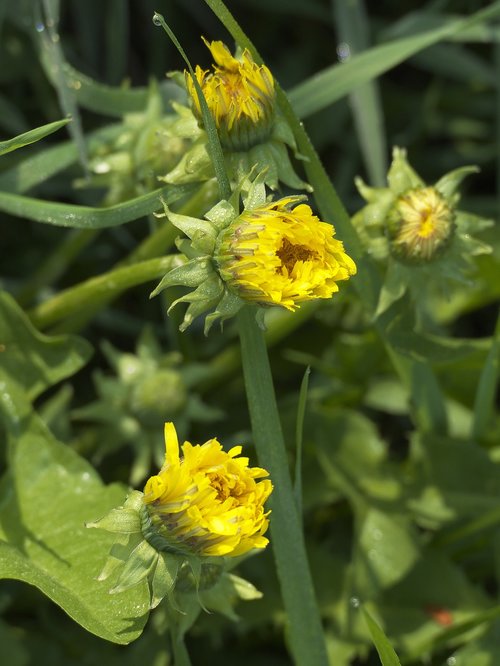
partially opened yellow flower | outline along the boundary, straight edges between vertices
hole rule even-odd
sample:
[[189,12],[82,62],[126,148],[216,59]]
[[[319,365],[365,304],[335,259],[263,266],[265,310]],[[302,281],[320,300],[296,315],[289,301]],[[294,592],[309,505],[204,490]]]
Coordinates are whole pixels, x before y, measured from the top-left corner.
[[450,206],[442,194],[434,187],[429,186],[407,190],[397,198],[389,212],[387,226],[388,235],[392,243],[392,251],[400,260],[417,263],[423,261],[429,261],[438,258],[451,241],[455,229],[454,214]]
[[[250,53],[245,49],[239,59],[233,56],[222,41],[209,42],[203,39],[214,59],[213,72],[196,67],[195,74],[204,94],[209,108],[213,114],[222,144],[233,150],[245,150],[269,137],[271,133],[274,110],[275,95],[273,75],[265,65],[258,65],[254,62]],[[199,100],[191,76],[186,72],[186,85],[192,101],[194,112],[199,122],[203,122]]]
[[222,41],[209,41],[202,39],[210,51],[213,61],[211,69],[205,69],[197,65],[193,76],[188,71],[182,76],[174,72],[170,75],[177,81],[181,80],[188,94],[190,109],[174,103],[179,119],[177,129],[179,137],[192,141],[192,145],[175,167],[161,179],[174,184],[205,180],[215,176],[207,147],[207,134],[196,83],[200,87],[215,124],[222,147],[228,174],[235,186],[254,169],[258,172],[265,172],[265,182],[271,189],[277,189],[280,182],[292,188],[311,190],[310,186],[299,178],[295,171],[289,156],[288,149],[292,150],[299,159],[293,131],[277,103],[275,82],[269,67],[256,63],[248,50],[238,50],[234,56]]
[[245,300],[262,305],[278,305],[294,311],[301,302],[319,298],[330,298],[339,288],[337,282],[345,280],[356,273],[355,263],[345,252],[342,242],[335,239],[333,226],[318,219],[307,204],[301,203],[293,207],[302,197],[288,197],[243,212],[222,235],[215,257],[221,276],[228,286]]
[[243,447],[235,446],[227,453],[216,439],[212,439],[199,446],[184,441],[181,457],[176,431],[173,423],[166,423],[165,428],[166,455],[164,464],[158,475],[149,478],[144,490],[144,501],[154,527],[159,535],[173,551],[206,556],[234,556],[241,555],[251,550],[264,548],[269,541],[264,535],[268,527],[268,513],[264,509],[264,504],[273,489],[266,470],[256,467],[250,467],[248,458],[240,456]]
[[339,288],[338,282],[347,280],[356,273],[356,265],[344,249],[342,241],[336,239],[333,225],[319,220],[302,196],[289,196],[273,202],[268,202],[260,174],[255,180],[247,182],[248,191],[243,212],[238,211],[238,190],[229,201],[223,200],[205,214],[205,221],[174,213],[165,206],[165,212],[171,223],[187,235],[191,241],[181,240],[179,246],[189,259],[186,263],[169,271],[151,294],[156,295],[168,287],[180,285],[194,289],[173,302],[170,309],[183,302],[190,303],[179,330],[185,330],[197,316],[211,310],[205,320],[205,333],[217,319],[223,321],[232,317],[247,303],[265,307],[278,306],[293,311],[305,301],[330,298]]

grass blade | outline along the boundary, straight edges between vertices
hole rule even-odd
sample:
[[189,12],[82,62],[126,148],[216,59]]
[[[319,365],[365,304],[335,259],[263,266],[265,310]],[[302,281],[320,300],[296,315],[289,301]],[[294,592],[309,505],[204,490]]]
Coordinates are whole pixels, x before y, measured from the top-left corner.
[[374,644],[380,658],[382,666],[402,666],[397,655],[385,634],[373,618],[363,606],[362,612]]
[[36,142],[49,135],[57,131],[69,123],[71,119],[65,119],[47,124],[46,124],[5,141],[0,141],[0,156]]
[[108,207],[98,208],[47,201],[4,192],[0,192],[0,210],[13,215],[56,226],[86,229],[93,229],[117,226],[134,220],[158,210],[161,206],[161,200],[168,204],[192,193],[196,189],[197,184],[176,186],[167,186],[116,205]]

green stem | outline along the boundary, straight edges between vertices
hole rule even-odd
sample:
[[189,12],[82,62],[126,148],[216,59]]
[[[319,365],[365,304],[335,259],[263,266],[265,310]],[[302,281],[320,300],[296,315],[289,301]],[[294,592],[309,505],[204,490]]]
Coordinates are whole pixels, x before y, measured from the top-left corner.
[[286,612],[288,618],[290,647],[297,666],[328,666],[328,660],[318,607],[315,598],[300,519],[298,514],[289,470],[286,450],[278,412],[264,336],[256,323],[253,309],[245,306],[238,315],[244,377],[255,445],[260,464],[268,470],[274,485],[271,501],[272,512],[271,527],[272,544]]
[[175,631],[171,631],[171,640],[175,666],[191,666],[191,661],[184,640],[180,639],[176,636]]
[[115,297],[127,289],[161,277],[174,266],[178,260],[178,256],[173,255],[165,257],[153,259],[130,266],[119,268],[90,279],[74,287],[64,290],[49,300],[42,303],[29,312],[33,324],[39,328],[45,328],[60,320],[75,314],[89,307],[94,307],[103,300],[107,303],[108,299]]
[[40,292],[41,288],[54,283],[65,272],[67,268],[72,262],[92,241],[100,232],[100,229],[74,229],[69,234],[65,234],[62,240],[53,251],[34,272],[25,283],[17,295],[17,299],[20,304],[26,304],[30,302],[36,294]]

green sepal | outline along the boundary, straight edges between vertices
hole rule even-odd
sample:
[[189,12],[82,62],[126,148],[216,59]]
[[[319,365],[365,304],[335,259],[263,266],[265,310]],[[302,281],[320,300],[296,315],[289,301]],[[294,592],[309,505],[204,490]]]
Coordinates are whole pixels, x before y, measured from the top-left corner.
[[97,577],[97,581],[106,581],[118,568],[123,566],[127,559],[131,551],[131,540],[137,543],[142,539],[132,536],[128,538],[123,534],[121,538],[117,536],[118,540],[112,546],[103,568]]
[[278,108],[275,117],[271,138],[273,141],[285,143],[293,150],[295,155],[297,156],[296,151],[296,143],[292,128]]
[[236,216],[237,218],[238,212],[229,201],[222,200],[209,210],[205,215],[205,216],[212,224],[217,231],[220,231],[228,226]]
[[262,598],[263,594],[249,582],[233,574],[228,573],[224,573],[212,587],[203,592],[202,596],[204,605],[211,611],[216,611],[224,615],[231,620],[237,621],[238,617],[233,608],[238,599],[251,600]]
[[193,259],[181,266],[174,268],[165,275],[151,294],[150,298],[155,296],[160,293],[163,289],[174,286],[196,287],[211,277],[214,271],[210,258],[206,256]]
[[122,507],[111,510],[106,516],[96,521],[87,523],[85,527],[103,529],[109,532],[123,533],[128,534],[139,533],[141,530],[141,526],[139,516],[134,510]]
[[435,188],[440,192],[450,205],[457,203],[459,198],[457,191],[464,178],[470,174],[479,172],[480,171],[478,167],[473,165],[469,165],[454,170],[446,174],[439,179],[435,185]]
[[206,317],[204,331],[206,336],[217,319],[220,319],[221,325],[226,320],[234,316],[244,305],[244,301],[239,297],[226,289],[224,295],[218,303],[215,311]]
[[122,592],[136,585],[149,577],[151,573],[155,570],[157,561],[159,554],[146,540],[141,540],[139,544],[133,549],[128,558],[115,586],[110,591],[111,594]]
[[188,216],[177,214],[171,211],[165,203],[163,203],[166,216],[173,225],[192,240],[196,238],[203,237],[212,238],[215,242],[216,233],[212,225],[208,221]]
[[151,584],[151,609],[156,608],[163,598],[170,594],[174,588],[181,562],[181,557],[169,553],[161,552],[157,560],[156,567]]
[[212,164],[209,156],[207,150],[206,138],[201,137],[193,145],[183,156],[174,169],[159,179],[169,184],[185,184],[198,181],[203,181],[212,178],[214,174]]
[[197,289],[174,301],[168,310],[168,314],[178,303],[188,302],[190,304],[185,314],[184,319],[179,328],[182,331],[186,330],[196,317],[210,309],[216,306],[224,292],[224,287],[221,279],[215,273],[209,279],[197,287]]
[[102,529],[112,533],[132,534],[141,532],[140,510],[143,503],[143,493],[139,491],[132,491],[127,498],[123,506],[113,509],[102,518],[96,521],[86,523],[86,527]]
[[393,152],[393,159],[387,177],[389,187],[396,196],[402,194],[409,189],[424,187],[425,183],[408,163],[406,150],[398,147],[394,147]]

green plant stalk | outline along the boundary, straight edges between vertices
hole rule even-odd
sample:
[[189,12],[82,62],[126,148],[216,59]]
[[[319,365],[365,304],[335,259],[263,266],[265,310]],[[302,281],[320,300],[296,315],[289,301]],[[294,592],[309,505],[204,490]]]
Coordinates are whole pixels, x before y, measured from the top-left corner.
[[103,300],[107,303],[108,299],[115,297],[127,289],[161,277],[179,261],[177,254],[164,257],[153,259],[130,266],[119,268],[90,279],[74,287],[65,290],[31,310],[28,314],[31,320],[36,327],[43,329],[88,307],[94,307]]
[[17,295],[18,302],[23,305],[30,303],[35,295],[39,292],[41,288],[51,284],[57,280],[74,260],[94,239],[101,231],[97,229],[74,229],[69,234],[65,234],[62,240],[35,271],[29,277]]
[[328,660],[319,611],[316,600],[306,552],[302,528],[297,508],[289,470],[286,450],[278,412],[264,336],[256,322],[253,309],[246,305],[238,315],[244,378],[254,440],[260,464],[269,471],[274,487],[271,499],[272,516],[270,529],[275,560],[288,622],[290,648],[297,666],[328,666]]

